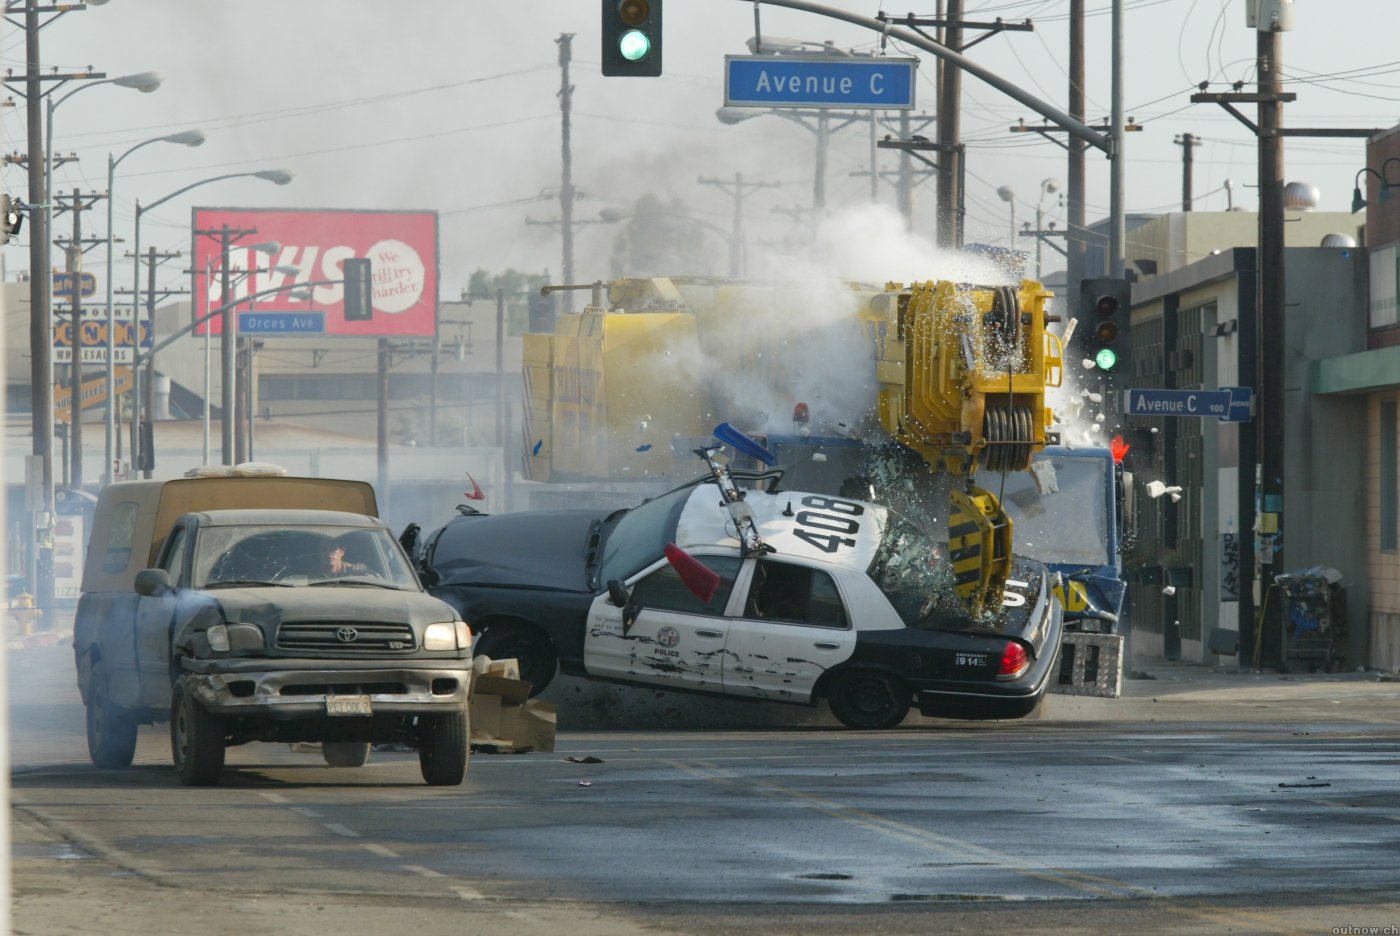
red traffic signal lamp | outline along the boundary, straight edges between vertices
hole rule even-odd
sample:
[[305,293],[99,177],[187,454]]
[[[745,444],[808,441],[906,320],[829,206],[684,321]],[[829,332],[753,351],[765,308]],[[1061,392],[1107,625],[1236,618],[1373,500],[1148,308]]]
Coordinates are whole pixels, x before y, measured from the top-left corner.
[[662,0],[602,0],[601,37],[602,75],[609,77],[659,77],[662,72]]

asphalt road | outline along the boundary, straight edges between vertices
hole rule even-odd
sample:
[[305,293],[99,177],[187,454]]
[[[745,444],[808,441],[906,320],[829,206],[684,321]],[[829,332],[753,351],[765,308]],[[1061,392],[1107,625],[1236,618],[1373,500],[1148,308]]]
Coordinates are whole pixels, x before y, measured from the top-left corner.
[[894,933],[1025,931],[1326,933],[1342,927],[1400,927],[1400,684],[1360,675],[1283,678],[1164,667],[1153,682],[1128,682],[1121,700],[1057,698],[1033,721],[976,724],[923,720],[908,729],[870,735],[817,724],[705,730],[563,731],[555,754],[476,755],[463,788],[427,788],[419,778],[416,755],[375,753],[363,769],[331,770],[315,755],[266,744],[234,749],[221,787],[185,789],[174,780],[164,726],[144,729],[133,769],[100,772],[87,765],[82,718],[65,648],[12,654],[12,811],[16,933],[181,933],[193,914],[217,931],[304,933]]

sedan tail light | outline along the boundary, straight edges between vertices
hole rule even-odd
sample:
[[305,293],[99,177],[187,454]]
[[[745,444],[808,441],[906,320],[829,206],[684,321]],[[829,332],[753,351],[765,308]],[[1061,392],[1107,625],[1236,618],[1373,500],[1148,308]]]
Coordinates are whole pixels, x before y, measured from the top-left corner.
[[1029,658],[1023,646],[1016,642],[1009,642],[1006,646],[1002,656],[997,674],[999,678],[1013,678],[1022,674],[1029,667]]

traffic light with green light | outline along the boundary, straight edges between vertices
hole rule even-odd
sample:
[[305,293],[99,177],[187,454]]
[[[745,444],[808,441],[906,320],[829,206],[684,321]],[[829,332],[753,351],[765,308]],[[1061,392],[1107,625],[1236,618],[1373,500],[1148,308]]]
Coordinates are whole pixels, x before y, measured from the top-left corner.
[[602,0],[602,75],[609,77],[656,77],[662,75],[662,0]]
[[1093,362],[1092,372],[1103,375],[1114,375],[1120,370],[1120,362],[1127,354],[1127,338],[1130,307],[1130,282],[1122,278],[1101,277],[1082,280],[1080,292],[1080,320],[1076,333],[1081,336],[1077,342],[1084,359]]

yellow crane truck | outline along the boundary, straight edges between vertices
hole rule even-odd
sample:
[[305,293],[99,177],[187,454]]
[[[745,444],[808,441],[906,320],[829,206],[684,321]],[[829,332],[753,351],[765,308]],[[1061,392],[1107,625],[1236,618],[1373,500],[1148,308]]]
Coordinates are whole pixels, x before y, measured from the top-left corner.
[[[960,596],[975,610],[996,607],[1011,564],[1011,521],[994,495],[970,482],[978,468],[1004,472],[1027,469],[1034,453],[1057,441],[1045,391],[1060,384],[1064,363],[1059,338],[1046,331],[1048,291],[1032,280],[1013,286],[980,286],[944,281],[872,286],[653,277],[620,279],[594,287],[594,300],[579,314],[560,315],[554,333],[525,336],[526,472],[532,480],[557,483],[675,480],[679,456],[689,459],[690,439],[707,436],[719,421],[771,436],[782,430],[810,437],[827,431],[866,446],[892,441],[934,470],[969,479],[963,490],[953,490],[947,532]],[[774,413],[794,412],[794,422],[784,427]]]

